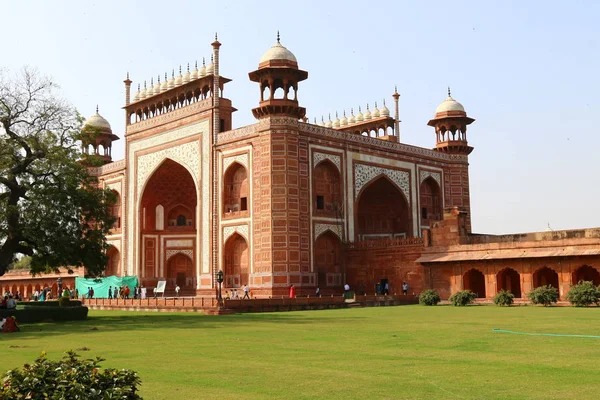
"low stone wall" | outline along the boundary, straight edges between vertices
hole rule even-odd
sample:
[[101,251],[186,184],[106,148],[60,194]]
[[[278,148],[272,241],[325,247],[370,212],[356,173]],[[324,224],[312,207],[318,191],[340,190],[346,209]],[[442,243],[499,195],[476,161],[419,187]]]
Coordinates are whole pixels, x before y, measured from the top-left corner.
[[142,299],[83,299],[84,305],[95,310],[111,310],[177,312],[203,312],[207,314],[215,314],[257,312],[290,311],[368,306],[390,306],[410,304],[416,304],[419,300],[414,296],[382,296],[369,295],[365,296],[358,296],[353,300],[346,301],[342,296],[320,297],[278,298],[241,300],[224,300],[221,307],[216,299],[207,297],[174,298]]

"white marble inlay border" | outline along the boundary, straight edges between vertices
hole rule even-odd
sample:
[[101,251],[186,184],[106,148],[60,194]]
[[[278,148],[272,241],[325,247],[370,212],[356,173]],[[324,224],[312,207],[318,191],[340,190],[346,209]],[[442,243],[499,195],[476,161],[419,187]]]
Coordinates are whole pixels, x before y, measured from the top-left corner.
[[245,154],[239,154],[234,156],[230,156],[223,159],[223,173],[225,173],[229,167],[229,166],[235,162],[236,162],[242,165],[248,170],[248,153],[243,153]]
[[167,250],[166,253],[166,257],[165,262],[167,261],[173,256],[179,253],[183,254],[187,256],[192,260],[193,260],[193,250],[189,249],[191,250]]
[[354,177],[355,175],[355,199],[358,199],[360,193],[362,188],[376,177],[380,175],[384,175],[387,177],[399,187],[405,196],[409,206],[411,202],[410,189],[410,179],[409,172],[362,164],[355,164]]
[[326,153],[317,152],[313,152],[313,168],[315,168],[320,162],[324,160],[328,160],[332,162],[337,168],[340,173],[341,173],[341,158],[339,155],[335,155]]
[[166,242],[166,246],[167,248],[172,247],[193,247],[193,240],[167,240]]
[[326,232],[326,231],[330,231],[338,236],[339,239],[342,240],[341,233],[341,225],[337,224],[328,224],[316,223],[314,226],[314,240],[316,241],[320,235]]
[[420,171],[420,183],[424,183],[422,182],[429,177],[432,177],[438,184],[441,188],[441,176],[439,172],[425,171]]
[[239,225],[235,226],[227,226],[223,228],[223,238],[222,243],[226,243],[229,237],[235,233],[237,233],[244,237],[246,241],[250,240],[248,238],[248,225]]

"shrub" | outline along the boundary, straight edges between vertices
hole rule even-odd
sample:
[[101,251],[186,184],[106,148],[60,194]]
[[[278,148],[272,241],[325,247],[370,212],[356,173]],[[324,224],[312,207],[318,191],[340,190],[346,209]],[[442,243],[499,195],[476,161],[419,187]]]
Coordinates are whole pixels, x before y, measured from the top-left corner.
[[[59,300],[43,301],[33,301],[18,303],[26,308],[33,307],[59,307],[60,305],[60,298]],[[68,304],[68,306],[73,307],[82,306],[82,304],[81,300],[70,300]]]
[[462,290],[454,293],[449,299],[449,300],[453,305],[458,306],[465,306],[472,303],[475,299],[476,298],[476,294],[469,290]]
[[509,306],[513,304],[514,300],[514,295],[510,292],[506,290],[502,290],[496,294],[493,298],[493,299],[494,304],[501,306]]
[[545,306],[548,306],[558,301],[559,295],[558,290],[554,287],[550,285],[545,286],[540,286],[534,289],[527,294],[527,296],[533,304],[541,304]]
[[569,302],[574,305],[578,307],[582,307],[587,306],[594,304],[598,305],[600,298],[600,292],[598,288],[590,281],[579,281],[579,283],[575,285],[572,285],[566,297]]
[[438,304],[441,300],[439,295],[437,291],[433,289],[429,289],[424,291],[419,295],[419,304],[429,306],[433,306]]
[[48,321],[60,321],[83,320],[87,319],[88,307],[27,307],[23,309],[9,310],[0,310],[0,318],[11,316],[15,316],[20,323],[32,323]]
[[70,351],[59,361],[52,361],[47,359],[44,351],[32,364],[25,364],[22,370],[16,369],[7,371],[3,378],[3,385],[0,389],[0,400],[17,399],[86,399],[90,400],[111,399],[136,400],[141,398],[136,392],[141,381],[136,372],[130,370],[100,369],[99,364],[103,359],[99,358],[80,360],[75,352]]

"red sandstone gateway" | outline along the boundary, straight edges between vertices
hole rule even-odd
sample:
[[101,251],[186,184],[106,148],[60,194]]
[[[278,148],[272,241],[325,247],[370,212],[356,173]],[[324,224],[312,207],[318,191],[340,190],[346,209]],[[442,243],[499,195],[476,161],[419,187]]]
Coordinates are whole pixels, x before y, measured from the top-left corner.
[[[132,99],[129,74],[125,82],[125,160],[112,161],[112,143],[120,138],[98,111],[86,123],[100,132],[91,142],[82,143],[85,153],[100,156],[106,164],[89,168],[103,186],[114,191],[120,199],[111,212],[118,218],[108,239],[111,245],[106,275],[137,276],[142,286],[153,289],[159,281],[166,281],[166,296],[172,296],[177,285],[181,296],[216,296],[218,270],[223,270],[223,292],[249,285],[253,297],[286,296],[292,284],[298,297],[313,294],[318,286],[323,296],[342,293],[345,282],[357,293],[373,294],[387,282],[390,294],[400,294],[403,280],[409,284],[409,296],[427,288],[436,288],[443,298],[460,289],[471,289],[481,298],[489,298],[503,288],[520,297],[536,286],[549,284],[557,287],[564,298],[570,284],[584,278],[600,285],[600,229],[497,236],[471,234],[468,157],[473,149],[467,142],[467,126],[475,121],[449,93],[430,119],[433,149],[417,147],[400,142],[399,92],[393,92],[394,117],[384,103],[334,105],[339,109],[323,110],[328,117],[310,120],[300,101],[300,83],[308,78],[294,54],[280,43],[279,34],[276,42],[258,61],[258,68],[248,74],[256,85],[257,106],[251,110],[258,122],[233,129],[232,113],[237,111],[222,90],[231,80],[220,75],[220,43],[215,37],[208,65],[172,69],[170,74],[157,73],[157,79],[140,80]],[[60,274],[64,286],[73,287],[75,277],[64,273],[33,277],[16,270],[0,278],[0,292],[24,293],[26,297],[46,286],[57,292],[56,280]]]

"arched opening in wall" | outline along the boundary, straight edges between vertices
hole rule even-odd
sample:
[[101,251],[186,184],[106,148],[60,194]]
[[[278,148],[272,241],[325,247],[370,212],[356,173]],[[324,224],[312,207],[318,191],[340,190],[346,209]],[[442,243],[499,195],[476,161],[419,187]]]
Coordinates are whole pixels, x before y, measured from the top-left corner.
[[410,215],[410,209],[407,201],[402,191],[385,176],[381,176],[365,187],[359,197],[357,211],[357,232],[359,240],[405,237],[412,237],[412,233]]
[[249,209],[249,186],[247,170],[244,166],[236,162],[235,162],[225,171],[223,182],[224,182],[223,193],[223,213],[235,215],[239,212],[246,213]]
[[280,79],[275,79],[273,83],[273,89],[272,87],[273,93],[273,99],[285,99],[284,85],[282,80]]
[[478,298],[486,298],[486,291],[485,276],[480,270],[476,269],[469,269],[463,276],[463,286],[464,290],[469,290],[476,294]]
[[96,154],[95,153],[95,150],[93,145],[92,144],[88,144],[87,147],[87,154],[92,155]]
[[167,289],[174,289],[176,285],[183,289],[194,289],[196,281],[196,277],[192,259],[188,256],[182,253],[177,253],[169,258],[167,264]]
[[168,228],[169,230],[178,229],[176,230],[194,228],[194,213],[192,209],[183,204],[178,204],[173,206],[172,206],[167,215]]
[[51,287],[51,292],[52,298],[57,298],[58,288],[57,283],[53,283]]
[[264,81],[262,85],[261,101],[266,101],[270,99],[271,93],[269,85],[270,84],[266,81]]
[[[165,271],[157,267],[165,255],[158,252],[161,235],[173,235],[174,231],[179,235],[196,235],[196,216],[197,198],[196,187],[193,177],[187,169],[180,164],[170,159],[166,159],[156,169],[148,179],[143,190],[139,207],[137,211],[138,225],[141,230],[141,237],[139,241],[139,265],[134,266],[134,272],[141,274],[141,271],[145,271],[145,279],[151,280],[165,275]],[[185,218],[185,225],[177,226],[177,218],[182,214]],[[162,217],[162,221],[156,219]]]
[[497,291],[505,290],[511,292],[515,298],[521,298],[521,291],[520,274],[512,268],[506,268],[497,273]]
[[[24,297],[27,298],[31,298],[31,297],[33,293],[33,288],[31,284],[29,284],[28,286],[27,284],[26,291]],[[1,290],[0,292],[1,294]]]
[[105,147],[101,142],[98,146],[98,151],[99,155],[104,156],[105,154]]
[[224,246],[224,287],[229,288],[238,288],[249,284],[249,252],[248,245],[245,238],[237,233],[235,233],[229,237]]
[[289,85],[288,90],[287,99],[290,100],[295,101],[296,99],[296,90],[293,85]]
[[430,227],[433,222],[442,220],[442,199],[440,185],[432,177],[428,177],[421,183],[419,192],[420,196],[420,203],[421,211],[420,209],[421,227]]
[[329,160],[324,160],[315,167],[312,178],[313,182],[313,215],[326,216],[339,219],[343,219],[342,183],[341,175],[336,166]]
[[596,286],[600,285],[600,274],[597,269],[587,265],[585,265],[576,269],[572,274],[572,284],[574,285],[581,281],[591,281]]
[[107,265],[103,276],[121,276],[121,271],[120,264],[121,260],[120,253],[116,247],[111,246],[107,252],[107,256],[109,257]]
[[314,269],[317,273],[317,286],[321,288],[340,286],[342,285],[342,272],[341,268],[342,262],[342,245],[339,237],[330,231],[326,231],[316,239],[314,250]]
[[543,267],[535,271],[533,275],[533,287],[536,288],[541,286],[545,286],[550,285],[555,288],[559,290],[559,278],[557,272],[547,267]]
[[109,212],[112,217],[116,220],[113,222],[112,229],[115,233],[121,230],[121,197],[119,193],[114,190],[110,190],[115,197],[115,203],[110,207]]

